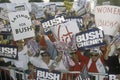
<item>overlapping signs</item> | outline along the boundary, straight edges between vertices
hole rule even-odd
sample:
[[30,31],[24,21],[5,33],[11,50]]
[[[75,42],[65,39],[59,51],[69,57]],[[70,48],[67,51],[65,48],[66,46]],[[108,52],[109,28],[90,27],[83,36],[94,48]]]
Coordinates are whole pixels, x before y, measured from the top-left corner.
[[76,41],[78,49],[85,49],[98,46],[105,44],[104,39],[103,41],[104,35],[104,34],[102,30],[95,28],[93,29],[92,29],[82,32],[76,34]]
[[51,3],[45,3],[47,4],[40,2],[42,3],[31,3],[31,11],[32,9],[31,13],[35,14],[36,18],[41,18],[45,16],[45,13],[54,14],[55,14],[56,5]]
[[37,71],[37,79],[35,80],[61,80],[61,73],[57,71],[53,71],[49,72],[48,69],[38,68],[37,69],[36,73]]
[[54,18],[42,23],[42,25],[44,29],[44,31],[46,34],[50,32],[51,31],[52,31],[54,35],[57,40],[65,43],[71,47],[69,48],[74,48],[77,46],[73,44],[76,44],[73,37],[74,37],[75,34],[79,32],[83,25],[83,21],[81,17],[69,17],[65,18],[64,16],[59,16],[55,18]]

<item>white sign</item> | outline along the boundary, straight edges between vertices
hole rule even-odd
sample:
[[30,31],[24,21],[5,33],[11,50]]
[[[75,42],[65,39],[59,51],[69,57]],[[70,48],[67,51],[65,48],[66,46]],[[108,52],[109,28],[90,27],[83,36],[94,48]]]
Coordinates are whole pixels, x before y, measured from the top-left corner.
[[5,4],[0,4],[0,18],[4,19],[8,19],[8,12],[6,4],[4,3]]
[[46,3],[50,2],[50,0],[41,0]]
[[103,30],[105,34],[110,35],[114,35],[115,33],[116,31],[117,33],[118,28],[119,23],[120,25],[120,7],[107,5],[103,5],[105,6],[97,6],[95,9],[95,18],[97,27],[102,27]]
[[8,0],[12,3],[25,3],[29,2],[29,0]]
[[78,33],[79,31],[79,25],[78,27],[76,20],[78,19],[71,19],[71,20],[65,23],[58,25],[53,28],[52,29],[53,33],[54,32],[58,39],[59,40],[63,42],[67,43],[71,42],[72,38],[72,35]]
[[29,17],[28,11],[20,11],[18,12],[12,12],[8,14],[9,17],[12,30],[14,39],[15,41],[27,38],[35,36],[34,31],[31,25],[32,25],[30,15]]
[[74,0],[73,5],[73,10],[78,11],[80,9],[85,8],[86,2],[86,0]]
[[109,75],[109,80],[120,80],[118,79],[117,79],[116,75],[112,74]]
[[49,30],[44,28],[48,28],[54,26],[55,26],[64,22],[65,22],[65,20],[63,16],[59,17],[58,17],[50,20],[42,23],[42,27],[46,30],[43,31],[47,32]]

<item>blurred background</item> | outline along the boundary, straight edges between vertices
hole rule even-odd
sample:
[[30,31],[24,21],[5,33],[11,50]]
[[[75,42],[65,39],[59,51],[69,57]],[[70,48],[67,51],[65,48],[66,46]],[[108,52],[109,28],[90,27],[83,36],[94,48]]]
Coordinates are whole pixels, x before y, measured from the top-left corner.
[[[91,0],[89,1],[93,1],[97,2],[98,5],[107,4],[118,6],[120,6],[120,0]],[[61,2],[68,1],[73,2],[75,0],[50,0],[50,2]],[[43,0],[29,0],[29,2],[43,2]],[[11,1],[7,0],[0,0],[0,4],[1,3],[9,2],[8,3]]]

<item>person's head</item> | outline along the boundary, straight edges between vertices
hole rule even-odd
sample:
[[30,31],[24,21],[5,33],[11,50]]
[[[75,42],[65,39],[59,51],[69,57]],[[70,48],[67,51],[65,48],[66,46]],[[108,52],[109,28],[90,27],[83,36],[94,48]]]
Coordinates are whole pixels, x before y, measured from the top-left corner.
[[24,42],[25,44],[24,40],[19,40],[15,43],[17,43],[17,46],[24,46]]
[[40,52],[42,59],[45,63],[49,63],[50,59],[50,56],[48,51],[40,51]]
[[77,59],[76,51],[71,51],[70,54],[71,58],[75,59],[76,57]]
[[34,71],[35,67],[30,61],[28,64],[28,68],[32,73]]
[[107,47],[106,45],[102,45],[101,47],[100,45],[100,50],[103,51],[105,51]]
[[90,50],[90,56],[93,61],[96,61],[100,56],[101,51],[98,49],[92,49],[94,50]]
[[17,42],[16,40],[17,47],[18,45],[18,50],[22,50],[24,46],[25,43],[24,40],[18,40]]

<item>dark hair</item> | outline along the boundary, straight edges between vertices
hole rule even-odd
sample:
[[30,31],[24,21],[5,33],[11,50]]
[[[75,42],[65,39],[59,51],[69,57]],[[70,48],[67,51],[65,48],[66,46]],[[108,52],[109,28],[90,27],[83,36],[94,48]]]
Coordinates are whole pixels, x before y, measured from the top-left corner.
[[28,66],[33,65],[31,62],[28,62]]
[[50,56],[49,52],[47,51],[45,51],[41,53],[41,56],[47,55]]

